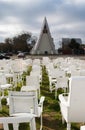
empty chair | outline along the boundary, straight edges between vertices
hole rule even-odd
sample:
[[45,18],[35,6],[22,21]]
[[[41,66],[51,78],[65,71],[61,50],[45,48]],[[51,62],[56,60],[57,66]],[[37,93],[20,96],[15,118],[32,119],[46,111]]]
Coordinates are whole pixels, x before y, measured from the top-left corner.
[[42,80],[42,72],[40,71],[31,71],[30,74],[30,76],[37,76],[39,78],[39,82],[43,81]]
[[40,81],[38,76],[34,75],[31,76],[26,76],[26,86],[22,86],[21,91],[37,91],[40,97]]
[[12,84],[8,83],[4,74],[0,74],[0,89],[2,92],[2,97],[4,97],[4,90],[7,89],[11,88],[12,86]]
[[4,74],[0,74],[0,87],[1,89],[5,89],[13,86],[12,85],[11,83],[10,85],[6,79],[5,75]]
[[64,89],[64,91],[65,93],[68,88],[68,78],[66,77],[58,77],[57,80],[57,82],[55,86],[55,99],[57,96],[57,90],[60,88]]
[[21,73],[17,71],[18,72],[14,72],[13,75],[13,81],[14,87],[17,87],[17,85],[19,82],[22,86],[23,84],[23,82],[22,73]]
[[29,122],[30,124],[30,130],[36,130],[35,118],[33,116],[29,117],[31,116],[21,116],[19,117],[0,117],[0,124],[2,124],[4,129],[5,130],[9,130],[9,126],[7,125],[12,124],[13,126],[13,130],[19,130],[19,123],[25,123]]
[[37,94],[36,91],[32,92],[16,92],[12,91],[12,93],[10,90],[9,95],[9,105],[10,103],[9,108],[10,116],[18,116],[25,115],[23,116],[28,115],[32,116],[33,114],[33,117],[40,117],[41,121],[41,123],[40,130],[42,129],[42,116],[43,108],[43,104],[45,97],[42,96],[39,103],[38,102]]
[[60,107],[63,119],[67,122],[67,130],[70,130],[71,128],[71,122],[79,123],[81,122],[85,122],[85,76],[73,76],[75,77],[71,77],[69,80],[69,93],[67,94],[64,93],[59,95]]
[[54,85],[57,81],[57,78],[60,77],[65,77],[65,72],[63,70],[57,69],[53,69],[50,75],[49,76],[50,86],[50,90],[52,93],[52,90],[55,90],[53,86],[53,83]]

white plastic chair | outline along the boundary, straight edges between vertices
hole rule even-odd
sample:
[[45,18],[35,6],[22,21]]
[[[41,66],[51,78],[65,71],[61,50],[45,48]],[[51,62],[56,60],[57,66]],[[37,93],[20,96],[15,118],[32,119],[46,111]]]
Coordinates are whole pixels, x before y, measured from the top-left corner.
[[32,92],[34,91],[30,92],[17,92],[11,91],[13,92],[9,92],[9,105],[10,103],[9,108],[10,116],[14,116],[29,115],[33,115],[35,117],[40,117],[41,121],[41,123],[40,130],[42,130],[42,117],[43,107],[43,103],[45,98],[46,97],[42,96],[39,103],[38,102],[37,93],[36,91]]
[[74,76],[76,77],[71,77],[69,80],[69,91],[68,95],[64,93],[65,94],[60,94],[59,97],[60,103],[60,107],[63,118],[67,123],[67,130],[70,130],[71,128],[71,122],[79,123],[81,122],[85,122],[85,76]]
[[19,123],[25,123],[29,122],[30,124],[30,130],[36,130],[35,118],[32,116],[33,117],[27,116],[21,116],[19,117],[0,117],[0,124],[2,124],[4,129],[5,130],[9,130],[9,127],[8,126],[10,123],[13,124],[13,130],[19,130]]

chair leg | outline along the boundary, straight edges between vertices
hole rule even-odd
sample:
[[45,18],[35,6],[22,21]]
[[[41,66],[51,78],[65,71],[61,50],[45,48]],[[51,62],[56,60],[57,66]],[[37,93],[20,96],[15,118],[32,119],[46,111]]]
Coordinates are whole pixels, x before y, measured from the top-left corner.
[[50,91],[52,94],[52,85],[50,85]]
[[55,87],[55,99],[57,99],[57,89]]
[[19,127],[19,123],[13,123],[13,126],[14,130],[18,130]]
[[40,120],[40,130],[42,130],[42,123],[43,125],[42,120],[42,115],[41,113]]
[[62,124],[64,124],[65,120],[62,115]]
[[3,126],[4,130],[9,130],[8,124],[7,123],[3,123]]
[[71,124],[69,123],[67,123],[67,130],[71,130]]
[[33,117],[30,122],[30,130],[36,130],[36,127],[35,118]]
[[40,99],[40,86],[38,92],[39,95],[38,95]]

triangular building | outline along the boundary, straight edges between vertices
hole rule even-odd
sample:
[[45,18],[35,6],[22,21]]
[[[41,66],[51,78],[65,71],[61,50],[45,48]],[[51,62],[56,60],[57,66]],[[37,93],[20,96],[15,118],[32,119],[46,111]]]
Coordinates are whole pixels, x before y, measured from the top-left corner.
[[52,39],[51,35],[48,24],[46,18],[45,16],[43,24],[39,38],[33,48],[31,52],[31,54],[46,54],[44,55],[49,54],[55,54],[55,46],[53,42],[53,37]]

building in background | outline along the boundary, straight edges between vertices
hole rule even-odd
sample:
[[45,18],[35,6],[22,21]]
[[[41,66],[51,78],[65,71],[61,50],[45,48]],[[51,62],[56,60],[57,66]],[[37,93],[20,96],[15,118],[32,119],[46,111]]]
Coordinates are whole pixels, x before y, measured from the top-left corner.
[[[62,38],[62,53],[65,54],[73,54],[74,53],[73,50],[69,45],[73,44],[71,43],[73,39],[76,43],[77,44],[81,45],[82,44],[82,40],[79,38]],[[78,50],[77,47],[76,49]],[[75,48],[75,47],[74,46],[74,48]]]

